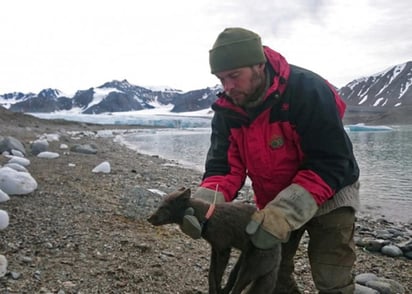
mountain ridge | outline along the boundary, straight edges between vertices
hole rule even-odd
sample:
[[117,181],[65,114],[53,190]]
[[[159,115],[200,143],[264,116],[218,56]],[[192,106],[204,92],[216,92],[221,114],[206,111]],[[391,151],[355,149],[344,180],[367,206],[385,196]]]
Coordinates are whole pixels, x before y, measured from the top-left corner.
[[363,77],[350,82],[345,86],[339,89],[338,92],[345,101],[347,105],[347,110],[344,120],[351,122],[358,122],[375,123],[408,124],[412,123],[412,118],[411,114],[412,106],[412,61],[390,67],[376,74],[367,77]]

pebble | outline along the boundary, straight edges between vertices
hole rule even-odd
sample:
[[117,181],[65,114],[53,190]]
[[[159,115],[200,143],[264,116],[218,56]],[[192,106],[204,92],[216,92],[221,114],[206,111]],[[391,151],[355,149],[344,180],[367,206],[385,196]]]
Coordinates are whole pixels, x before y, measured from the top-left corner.
[[20,260],[25,263],[31,263],[33,260],[31,257],[25,256],[20,256]]
[[375,239],[371,240],[368,240],[364,248],[369,251],[373,252],[377,252],[381,251],[381,249],[385,246],[389,244],[389,241],[381,239]]
[[96,154],[97,152],[97,148],[89,144],[85,144],[83,145],[75,145],[71,148],[69,149],[73,152],[75,152],[85,154]]
[[44,152],[41,152],[36,156],[40,158],[53,159],[58,158],[60,156],[59,153],[47,151],[42,151]]
[[9,216],[7,212],[3,210],[0,209],[0,230],[2,230],[8,227],[9,223]]
[[38,139],[34,141],[33,141],[31,145],[31,152],[33,155],[37,155],[42,152],[47,151],[49,144],[47,140],[45,139]]
[[6,151],[9,152],[11,152],[11,150],[17,150],[26,155],[24,145],[17,139],[13,137],[10,136],[6,137],[1,137],[0,135],[0,153],[2,153]]
[[379,292],[371,288],[358,284],[356,284],[354,294],[379,294]]
[[95,173],[110,173],[111,169],[110,163],[108,161],[104,161],[92,169],[92,172]]
[[379,277],[376,276],[376,274],[370,273],[364,273],[357,275],[355,278],[355,282],[362,285],[365,285],[368,281],[375,280]]
[[386,245],[381,249],[381,253],[384,255],[392,257],[399,257],[403,255],[403,254],[402,250],[398,247],[394,245]]
[[28,170],[23,166],[19,164],[15,163],[8,163],[4,165],[4,167],[8,167],[13,169],[17,171],[24,172],[28,172]]
[[385,279],[378,279],[376,280],[370,281],[365,285],[368,287],[375,290],[379,293],[390,294],[394,293],[398,294],[402,294],[405,293],[405,289],[394,281],[393,280]]
[[0,278],[4,276],[7,272],[7,268],[8,264],[7,260],[5,256],[0,254]]
[[62,283],[63,287],[66,288],[72,288],[76,286],[76,284],[71,281],[66,281]]
[[12,278],[12,279],[17,280],[23,275],[19,272],[11,271],[10,274]]
[[12,148],[11,153],[13,156],[22,157],[22,158],[26,156],[20,151],[15,149],[13,149]]
[[9,162],[10,163],[15,163],[23,166],[26,167],[30,165],[30,161],[29,159],[16,156],[11,156]]
[[374,293],[379,294],[405,294],[405,289],[399,283],[393,280],[379,277],[372,273],[364,273],[356,276],[355,278],[356,286],[355,290],[355,294],[370,294]]
[[376,231],[371,230],[369,227],[366,227],[370,220],[368,218],[358,219],[358,224],[356,230],[358,237],[355,238],[355,244],[359,247],[371,252],[381,253],[383,255],[395,258],[405,258],[412,259],[412,234],[410,228],[412,224],[394,224],[384,220],[380,220],[380,225],[388,228],[382,229],[376,229]]
[[5,202],[9,200],[10,199],[8,195],[3,191],[0,189],[0,202]]

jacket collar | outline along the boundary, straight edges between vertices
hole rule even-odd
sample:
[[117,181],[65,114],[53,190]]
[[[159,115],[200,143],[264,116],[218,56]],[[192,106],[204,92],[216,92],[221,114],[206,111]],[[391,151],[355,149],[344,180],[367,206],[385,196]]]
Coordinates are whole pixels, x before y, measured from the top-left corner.
[[[286,89],[290,73],[290,65],[282,55],[274,50],[268,47],[264,46],[263,48],[267,60],[266,65],[269,69],[270,76],[272,77],[271,83],[263,97],[264,102],[273,93],[277,92],[281,96]],[[213,109],[216,110],[220,108],[230,109],[238,113],[245,115],[247,115],[246,111],[242,108],[233,104],[229,97],[228,97],[222,92],[218,94],[218,98],[212,106]]]

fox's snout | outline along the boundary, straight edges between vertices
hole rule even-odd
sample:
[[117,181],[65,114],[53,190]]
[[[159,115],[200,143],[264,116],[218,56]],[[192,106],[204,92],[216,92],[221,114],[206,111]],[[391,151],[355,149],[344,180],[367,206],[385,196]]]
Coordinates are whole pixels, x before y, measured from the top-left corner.
[[180,220],[183,216],[184,211],[187,206],[188,199],[190,198],[190,189],[185,188],[181,188],[165,196],[156,211],[154,211],[152,215],[147,218],[148,222],[155,226],[158,226],[175,223],[179,223]]
[[155,226],[160,225],[160,221],[158,216],[156,214],[152,214],[151,216],[147,218],[147,221],[153,225]]

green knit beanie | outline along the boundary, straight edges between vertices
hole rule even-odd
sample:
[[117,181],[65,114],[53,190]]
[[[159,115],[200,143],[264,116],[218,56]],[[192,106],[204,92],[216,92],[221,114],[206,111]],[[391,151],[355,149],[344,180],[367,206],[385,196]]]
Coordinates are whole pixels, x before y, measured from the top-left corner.
[[212,74],[228,70],[244,67],[251,66],[256,64],[265,63],[266,59],[264,54],[260,36],[253,32],[242,28],[227,28],[222,32],[220,33],[212,48],[209,52],[209,59],[211,71]]

